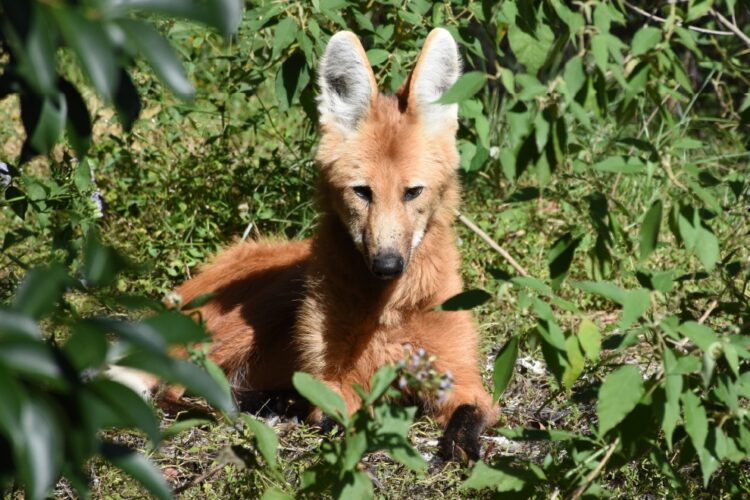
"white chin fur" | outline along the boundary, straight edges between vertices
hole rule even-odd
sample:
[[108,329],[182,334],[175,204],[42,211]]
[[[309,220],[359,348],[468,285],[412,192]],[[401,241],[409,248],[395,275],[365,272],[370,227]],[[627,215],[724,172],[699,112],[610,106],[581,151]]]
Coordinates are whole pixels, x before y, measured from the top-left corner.
[[415,231],[412,238],[411,248],[412,254],[420,244],[422,242],[424,235],[424,230],[422,229],[418,229],[420,230]]

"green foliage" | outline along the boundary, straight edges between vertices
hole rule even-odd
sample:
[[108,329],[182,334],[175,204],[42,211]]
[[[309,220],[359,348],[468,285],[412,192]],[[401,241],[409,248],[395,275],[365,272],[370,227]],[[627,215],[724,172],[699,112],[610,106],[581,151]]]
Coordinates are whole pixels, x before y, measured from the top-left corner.
[[374,496],[372,482],[367,474],[357,467],[365,454],[383,450],[396,460],[415,472],[423,472],[427,463],[408,440],[407,435],[416,412],[416,407],[405,408],[394,403],[393,399],[402,396],[399,391],[391,387],[405,369],[385,365],[372,376],[369,393],[360,387],[355,386],[363,405],[350,418],[340,396],[321,382],[304,373],[297,372],[294,376],[294,385],[297,390],[341,426],[342,434],[340,438],[323,441],[315,464],[301,474],[301,492],[317,495],[328,492],[335,498],[370,498]]
[[[0,415],[0,447],[13,459],[2,462],[0,477],[3,487],[16,478],[21,482],[29,498],[46,498],[62,474],[84,496],[88,491],[85,463],[94,456],[100,455],[139,481],[156,496],[170,499],[171,491],[160,472],[141,454],[127,446],[110,441],[99,433],[102,429],[129,428],[142,430],[155,447],[163,439],[152,407],[131,389],[106,377],[106,368],[111,364],[140,367],[188,388],[196,394],[207,398],[216,408],[226,412],[234,411],[233,400],[210,375],[190,363],[172,359],[167,352],[169,345],[182,345],[208,339],[202,327],[178,312],[166,310],[159,304],[142,299],[157,314],[142,322],[82,317],[70,296],[82,293],[94,293],[93,283],[101,276],[114,277],[120,264],[113,249],[101,245],[93,232],[89,238],[84,261],[96,263],[85,267],[81,278],[75,279],[58,266],[30,271],[18,290],[10,307],[0,309],[0,370],[4,405]],[[67,340],[61,345],[43,336],[40,325],[42,321]],[[108,343],[107,336],[113,334],[116,343]]]

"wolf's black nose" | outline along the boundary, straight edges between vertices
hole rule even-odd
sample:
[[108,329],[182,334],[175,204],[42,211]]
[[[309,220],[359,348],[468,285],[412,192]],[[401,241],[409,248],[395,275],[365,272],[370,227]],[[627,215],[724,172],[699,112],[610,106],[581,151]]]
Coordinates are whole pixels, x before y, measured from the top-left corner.
[[372,272],[378,277],[384,279],[392,279],[398,276],[403,272],[404,264],[404,260],[402,256],[396,253],[386,253],[384,254],[377,254],[372,261]]

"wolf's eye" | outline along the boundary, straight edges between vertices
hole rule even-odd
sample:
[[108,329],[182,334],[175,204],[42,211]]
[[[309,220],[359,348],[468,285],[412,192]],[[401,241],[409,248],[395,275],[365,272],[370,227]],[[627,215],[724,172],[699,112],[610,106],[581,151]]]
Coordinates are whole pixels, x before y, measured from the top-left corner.
[[404,197],[404,201],[410,201],[418,197],[422,192],[424,188],[423,186],[418,186],[414,187],[408,188],[405,190]]
[[354,186],[352,188],[355,194],[360,198],[368,202],[372,202],[372,189],[368,186]]

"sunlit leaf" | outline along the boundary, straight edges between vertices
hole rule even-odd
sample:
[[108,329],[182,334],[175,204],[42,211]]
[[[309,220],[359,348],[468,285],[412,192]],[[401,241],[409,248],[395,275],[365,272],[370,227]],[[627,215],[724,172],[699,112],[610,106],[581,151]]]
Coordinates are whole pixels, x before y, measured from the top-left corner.
[[438,311],[449,311],[468,310],[479,306],[490,300],[492,296],[484,290],[478,289],[474,289],[472,290],[464,291],[450,298],[434,309]]
[[599,398],[597,402],[597,412],[599,419],[599,433],[602,437],[611,429],[618,425],[636,406],[644,392],[643,380],[637,368],[631,365],[625,365],[608,374],[599,390]]
[[296,372],[293,377],[293,385],[301,395],[328,415],[343,425],[346,425],[348,421],[348,415],[345,404],[340,395],[336,393],[323,383],[305,372]]
[[461,102],[474,96],[485,84],[487,76],[484,72],[473,71],[461,75],[457,81],[449,88],[442,95],[436,102],[439,104],[449,104]]
[[518,353],[518,348],[519,340],[518,336],[513,336],[508,341],[500,350],[494,362],[493,379],[493,389],[494,399],[498,400],[507,386],[513,374]]

